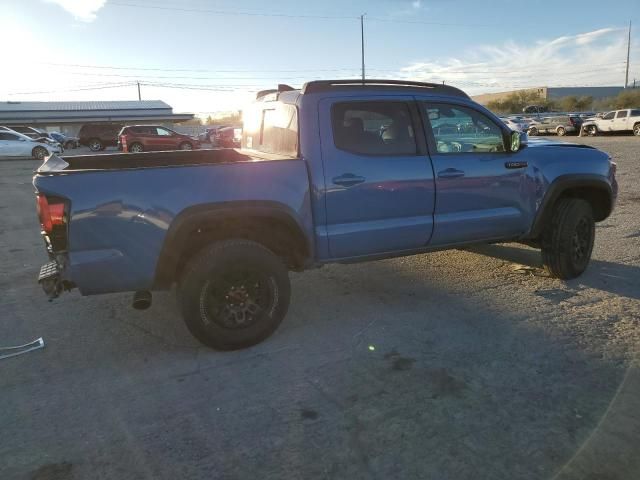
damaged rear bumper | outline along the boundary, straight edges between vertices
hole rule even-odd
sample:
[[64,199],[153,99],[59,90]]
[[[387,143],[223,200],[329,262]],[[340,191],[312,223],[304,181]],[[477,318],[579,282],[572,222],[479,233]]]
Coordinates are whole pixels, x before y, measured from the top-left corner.
[[73,283],[68,281],[63,278],[63,266],[56,260],[52,260],[41,266],[38,278],[38,282],[50,301],[58,297],[65,290],[69,291],[74,287]]

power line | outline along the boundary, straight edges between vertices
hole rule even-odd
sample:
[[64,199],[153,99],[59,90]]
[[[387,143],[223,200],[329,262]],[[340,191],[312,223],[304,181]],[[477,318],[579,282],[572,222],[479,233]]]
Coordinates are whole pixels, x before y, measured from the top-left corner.
[[198,8],[189,8],[154,5],[143,5],[130,3],[116,2],[109,2],[109,5],[115,5],[115,6],[152,9],[174,11],[197,13],[205,13],[224,16],[244,16],[267,17],[300,18],[334,20],[346,20],[344,19],[354,20],[360,18],[356,16],[320,15],[302,14],[276,13],[237,11],[228,11]]
[[[312,72],[359,72],[358,68],[321,69],[267,70],[228,70],[206,69],[176,69],[128,67],[104,65],[69,64],[38,62],[39,64],[60,67],[133,71],[183,72],[208,73],[245,73],[249,74],[258,73],[289,73]],[[529,68],[522,70],[517,69],[505,70],[478,70],[468,67],[461,69],[454,67],[431,67],[427,70],[416,68],[408,70],[412,67],[386,68],[366,68],[370,71],[395,73],[399,74],[417,72],[460,74],[503,74],[532,73],[548,71],[555,71],[559,68],[567,68],[562,65],[560,66]],[[130,78],[139,78],[140,74],[129,75],[82,72],[68,72],[73,75],[106,76]],[[621,69],[625,62],[612,62],[608,63],[593,63],[591,67],[602,67],[597,69],[593,68],[583,71],[588,72],[598,70],[608,70],[610,66],[619,66]],[[145,75],[146,78],[205,79],[210,79],[213,77],[173,76],[165,76]],[[283,76],[265,77],[259,77],[255,75],[245,77],[223,77],[227,79],[281,79]],[[287,76],[287,78],[309,78],[306,76]]]
[[117,88],[128,86],[135,85],[135,82],[126,82],[128,83],[111,84],[107,84],[100,86],[88,86],[80,88],[69,89],[53,90],[46,91],[24,92],[19,92],[9,93],[9,95],[30,95],[37,94],[60,93],[81,91],[100,90],[104,89]]
[[367,16],[367,20],[377,22],[393,23],[412,24],[426,25],[437,26],[454,26],[458,27],[479,28],[495,28],[496,26],[494,23],[493,25],[487,24],[470,24],[458,23],[436,22],[431,21],[411,20],[406,20],[391,18],[375,17],[371,17]]

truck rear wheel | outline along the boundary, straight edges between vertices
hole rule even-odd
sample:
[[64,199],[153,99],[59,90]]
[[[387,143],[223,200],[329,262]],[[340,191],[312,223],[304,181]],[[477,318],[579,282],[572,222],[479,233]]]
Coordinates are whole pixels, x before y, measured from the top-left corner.
[[563,279],[569,279],[577,277],[583,273],[587,267],[590,260],[594,242],[595,232],[595,226],[592,209],[588,202],[582,199],[570,198],[564,198],[557,203],[551,220],[544,230],[542,238],[542,259],[546,270],[553,277]]
[[279,257],[263,246],[253,241],[237,239],[217,242],[205,248],[191,259],[185,268],[178,285],[178,301],[185,323],[192,334],[204,345],[220,350],[231,350],[245,348],[258,343],[270,336],[277,328],[285,316],[288,309],[290,294],[290,286],[287,268]]

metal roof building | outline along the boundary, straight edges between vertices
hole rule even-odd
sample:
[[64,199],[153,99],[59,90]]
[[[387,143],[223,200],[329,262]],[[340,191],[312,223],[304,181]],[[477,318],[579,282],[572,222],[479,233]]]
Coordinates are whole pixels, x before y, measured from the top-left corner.
[[49,129],[62,130],[68,133],[76,133],[84,123],[152,123],[171,124],[193,119],[194,114],[174,114],[171,106],[161,100],[147,100],[145,101],[82,101],[60,102],[26,102],[14,101],[0,102],[0,125],[26,125]]

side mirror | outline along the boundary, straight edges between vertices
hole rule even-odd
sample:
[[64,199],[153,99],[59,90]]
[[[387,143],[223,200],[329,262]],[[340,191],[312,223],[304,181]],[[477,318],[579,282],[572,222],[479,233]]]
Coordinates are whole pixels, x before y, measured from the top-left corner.
[[515,131],[511,133],[510,138],[510,151],[513,153],[517,152],[520,148],[521,144],[521,133],[516,131]]

